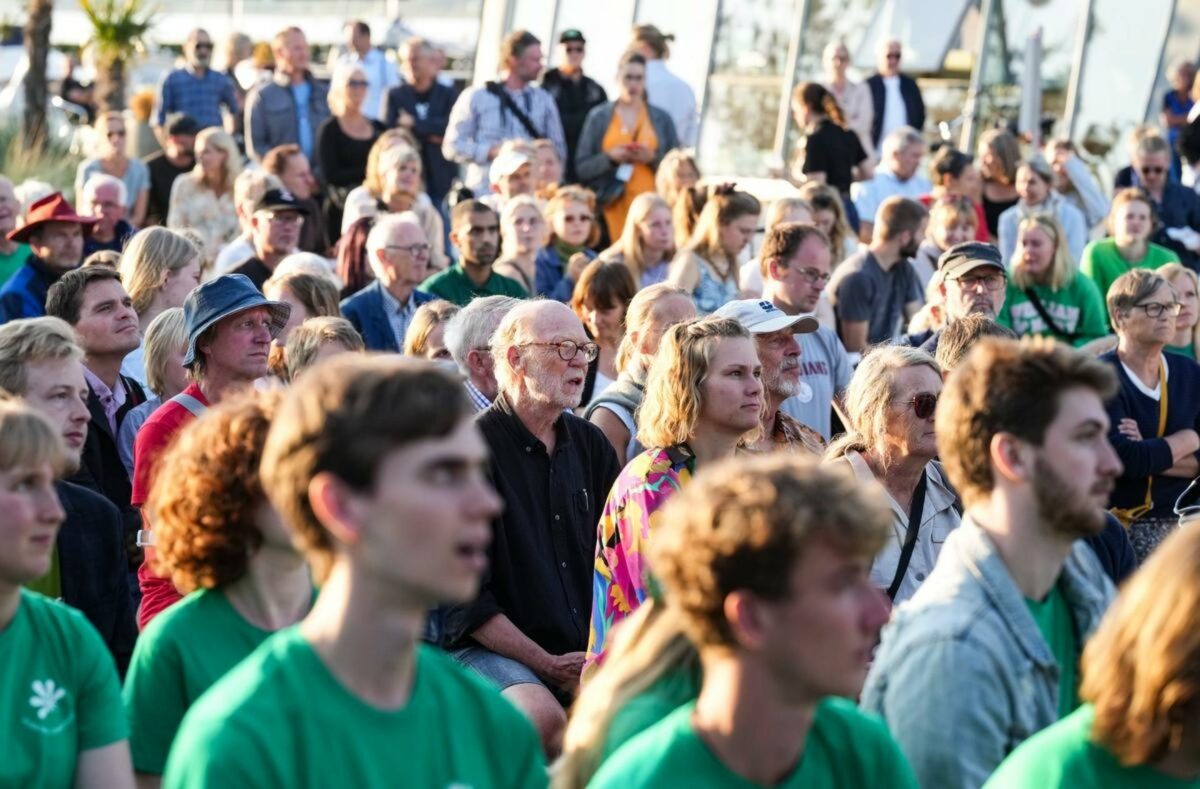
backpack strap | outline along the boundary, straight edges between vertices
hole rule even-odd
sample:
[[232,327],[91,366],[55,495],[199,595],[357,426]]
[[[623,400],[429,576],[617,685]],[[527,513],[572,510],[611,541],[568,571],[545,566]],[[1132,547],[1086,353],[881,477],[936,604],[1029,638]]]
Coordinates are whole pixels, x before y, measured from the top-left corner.
[[207,410],[207,406],[195,397],[182,391],[181,393],[171,398],[168,402],[176,403],[184,408],[196,417],[200,417]]

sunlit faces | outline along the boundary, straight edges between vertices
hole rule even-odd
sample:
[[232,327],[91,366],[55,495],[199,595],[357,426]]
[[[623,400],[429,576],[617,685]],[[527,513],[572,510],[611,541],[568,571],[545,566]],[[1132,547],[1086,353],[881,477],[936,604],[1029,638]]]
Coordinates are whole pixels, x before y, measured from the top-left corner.
[[637,338],[639,352],[644,356],[647,366],[661,344],[662,338],[668,328],[693,318],[697,315],[694,300],[683,294],[673,294],[659,299],[652,309],[649,324],[643,335]]
[[556,150],[552,146],[540,145],[535,148],[535,168],[534,179],[538,188],[559,185],[563,179],[563,166]]
[[898,149],[892,160],[893,173],[902,180],[906,181],[915,175],[926,150],[924,143],[916,142]]
[[792,328],[788,327],[774,332],[753,335],[762,369],[762,380],[766,393],[773,397],[784,399],[796,395],[800,389],[800,367],[801,349]]
[[544,64],[542,50],[540,44],[531,44],[518,56],[509,60],[509,67],[515,75],[525,82],[530,82],[536,79],[540,74]]
[[[560,409],[573,409],[580,404],[589,361],[580,347],[589,342],[581,322],[568,307],[555,303],[530,317],[529,334],[531,338],[523,347],[508,349],[510,364],[514,357],[518,360],[522,384],[530,400]],[[558,344],[571,340],[578,349],[572,358],[564,359]]]
[[1017,171],[1015,187],[1023,203],[1032,206],[1039,205],[1045,201],[1051,187],[1050,183],[1031,167],[1023,164]]
[[277,61],[284,71],[292,73],[307,69],[310,61],[310,54],[307,40],[303,33],[293,30],[284,35],[280,46],[272,47]]
[[292,330],[314,316],[303,302],[288,287],[276,283],[272,283],[264,288],[264,295],[269,299],[287,304],[291,310],[287,322],[284,327],[274,339],[274,343],[278,346],[285,346]]
[[256,249],[262,254],[288,255],[297,249],[304,220],[303,214],[293,210],[263,210],[255,213],[252,219],[253,235]]
[[91,188],[90,192],[84,189],[88,196],[81,208],[85,214],[99,219],[93,231],[106,235],[113,232],[117,224],[126,215],[126,205],[122,202],[120,189],[115,183],[107,182]]
[[593,302],[586,305],[584,311],[585,322],[593,337],[597,338],[605,346],[615,348],[623,336],[626,307],[623,303],[618,302],[607,307],[598,305]]
[[642,63],[628,62],[620,69],[618,76],[622,97],[627,101],[636,102],[641,100],[645,93],[645,67]]
[[1118,245],[1123,246],[1146,242],[1153,229],[1152,210],[1149,204],[1141,200],[1132,200],[1117,207],[1113,216],[1112,229],[1114,239]]
[[0,582],[9,587],[26,584],[39,578],[49,571],[58,529],[65,516],[54,486],[57,476],[52,465],[47,463],[17,467],[0,471],[0,511],[5,514],[0,520]]
[[181,268],[165,273],[162,287],[157,298],[163,308],[182,307],[189,293],[200,283],[201,273],[201,266],[200,259],[198,255]]
[[427,272],[431,247],[422,228],[414,223],[402,222],[395,225],[386,247],[378,252],[374,268],[383,287],[401,292],[405,289],[414,288],[422,282]]
[[1013,266],[1018,267],[1040,282],[1047,277],[1051,269],[1055,253],[1054,239],[1043,229],[1039,226],[1025,228],[1020,234],[1018,240],[1019,251]]
[[491,210],[471,212],[461,219],[451,233],[451,240],[460,252],[463,264],[482,266],[489,266],[495,261],[499,247],[499,225],[497,215]]
[[395,195],[403,195],[414,196],[421,191],[421,176],[422,172],[420,160],[416,155],[390,154],[385,158],[383,178],[384,194],[385,199]]
[[958,194],[964,195],[974,200],[978,200],[981,195],[982,189],[982,177],[979,171],[972,163],[964,167],[957,180],[955,187]]
[[425,345],[422,358],[434,361],[452,361],[452,356],[446,345],[444,337],[446,322],[438,322],[433,325],[425,339]]
[[224,318],[216,323],[213,336],[197,345],[197,351],[206,354],[208,372],[210,376],[215,368],[221,368],[231,379],[249,381],[267,375],[269,352],[272,338],[271,331],[271,312],[265,307],[255,307]]
[[0,180],[0,234],[6,235],[14,229],[20,205],[16,198],[12,185],[6,180]]
[[762,366],[759,361],[754,341],[744,337],[721,338],[713,345],[707,373],[700,384],[701,403],[697,431],[711,430],[735,434],[748,432],[759,425],[763,399]]
[[786,306],[793,312],[809,312],[813,311],[829,278],[832,265],[832,254],[827,244],[814,234],[804,240],[791,260],[784,263],[772,262],[768,265],[769,282],[771,298]]
[[975,239],[976,229],[976,224],[965,221],[945,221],[943,222],[931,222],[929,226],[929,234],[934,243],[940,250],[944,251],[955,245]]
[[311,166],[307,156],[302,153],[297,153],[287,157],[283,170],[279,177],[285,188],[289,190],[298,200],[306,200],[311,197],[317,185],[311,170]]
[[79,466],[82,449],[86,440],[90,416],[90,412],[87,406],[89,391],[84,374],[84,367],[80,361],[71,359],[45,359],[25,362],[26,386],[21,395],[29,405],[46,415],[54,425],[61,430],[67,454],[68,475],[75,472]]
[[504,235],[506,244],[513,244],[515,253],[522,255],[533,253],[545,245],[546,224],[541,212],[534,205],[522,205],[507,215],[504,226]]
[[1173,289],[1168,283],[1163,283],[1151,294],[1137,303],[1125,313],[1117,316],[1116,325],[1118,335],[1138,343],[1167,345],[1172,341],[1176,330],[1177,312],[1179,302]]
[[637,223],[637,228],[644,250],[648,253],[656,253],[660,255],[672,247],[674,235],[673,220],[669,209],[661,205],[652,209],[643,220]]
[[228,155],[210,136],[206,136],[202,141],[196,144],[194,150],[196,158],[206,176],[213,177],[220,177],[224,169]]
[[141,342],[141,333],[137,315],[132,306],[132,300],[118,279],[92,281],[85,287],[80,306],[79,317],[73,327],[86,354],[93,356],[125,355],[137,348]]
[[38,256],[53,273],[61,274],[78,267],[81,263],[84,241],[84,231],[80,224],[69,222],[48,222],[36,230],[31,237],[29,243],[34,254]]
[[1143,153],[1136,156],[1134,162],[1136,171],[1143,186],[1153,194],[1157,194],[1164,186],[1168,176],[1170,165],[1169,153],[1161,151],[1150,153]]
[[100,138],[98,144],[102,157],[107,157],[122,154],[125,148],[126,133],[126,127],[123,119],[119,115],[106,118],[101,128],[97,129]]
[[1007,280],[1005,272],[992,266],[982,265],[957,278],[944,280],[940,288],[945,298],[944,306],[948,319],[954,320],[973,313],[983,314],[994,319],[1003,305]]
[[718,232],[721,246],[728,258],[732,260],[737,258],[745,247],[752,241],[757,230],[758,220],[758,214],[743,215],[727,223],[720,225]]
[[486,478],[487,449],[472,419],[463,419],[448,436],[416,441],[388,454],[377,472],[372,490],[350,493],[358,538],[348,549],[355,562],[367,573],[397,588],[406,601],[423,608],[440,602],[463,603],[474,598],[487,563],[487,551],[491,538],[491,519],[500,513],[501,502]]
[[585,245],[591,233],[594,216],[591,208],[584,202],[568,200],[560,203],[560,209],[551,216],[551,224],[556,236],[566,244],[580,247]]
[[1192,329],[1195,325],[1198,317],[1198,305],[1200,301],[1193,277],[1181,272],[1169,280],[1176,293],[1179,302],[1181,306],[1181,310],[1176,320],[1176,331]]
[[524,194],[531,194],[535,187],[533,168],[529,162],[525,162],[517,167],[514,171],[501,178],[498,184],[499,191],[504,197],[509,198]]
[[917,413],[925,409],[920,400],[940,396],[942,389],[942,376],[931,367],[924,365],[915,365],[894,370],[884,439],[891,454],[897,457],[918,457],[931,459],[937,456],[937,451],[933,412],[928,412],[926,417]]

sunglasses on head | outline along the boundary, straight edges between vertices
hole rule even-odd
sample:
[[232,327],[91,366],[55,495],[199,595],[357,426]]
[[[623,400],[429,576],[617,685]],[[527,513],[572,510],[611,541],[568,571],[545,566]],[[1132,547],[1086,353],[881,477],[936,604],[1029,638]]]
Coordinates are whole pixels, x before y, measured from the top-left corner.
[[902,403],[899,405],[911,406],[915,415],[920,419],[925,420],[931,419],[935,413],[938,401],[938,395],[930,393],[922,393],[915,396],[910,400]]

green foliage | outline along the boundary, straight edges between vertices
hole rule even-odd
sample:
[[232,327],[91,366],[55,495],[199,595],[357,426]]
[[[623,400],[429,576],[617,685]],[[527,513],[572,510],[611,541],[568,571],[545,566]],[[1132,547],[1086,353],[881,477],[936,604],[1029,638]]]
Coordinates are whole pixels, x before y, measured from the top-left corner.
[[126,60],[145,51],[145,35],[153,26],[156,9],[149,6],[148,0],[78,0],[93,29],[91,39],[87,46],[94,50],[100,61]]
[[80,158],[72,153],[65,142],[53,139],[48,142],[46,149],[40,151],[26,146],[19,123],[15,121],[0,124],[0,171],[17,186],[28,178],[49,183],[70,196]]

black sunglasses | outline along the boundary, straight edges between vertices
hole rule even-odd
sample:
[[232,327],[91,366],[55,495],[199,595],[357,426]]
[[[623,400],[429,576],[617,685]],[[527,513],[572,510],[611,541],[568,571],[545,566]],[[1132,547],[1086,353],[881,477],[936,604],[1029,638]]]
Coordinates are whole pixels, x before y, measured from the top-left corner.
[[213,50],[213,44],[209,43],[196,43],[193,48],[198,51],[202,50],[209,51]]
[[915,415],[920,419],[925,420],[931,419],[935,414],[938,401],[938,395],[930,393],[922,393],[913,397],[911,400],[900,403],[900,405],[911,406]]
[[1156,174],[1160,175],[1167,171],[1162,167],[1143,167],[1139,170],[1144,174]]

